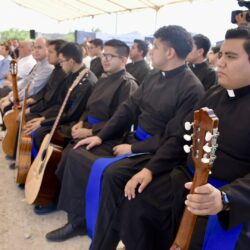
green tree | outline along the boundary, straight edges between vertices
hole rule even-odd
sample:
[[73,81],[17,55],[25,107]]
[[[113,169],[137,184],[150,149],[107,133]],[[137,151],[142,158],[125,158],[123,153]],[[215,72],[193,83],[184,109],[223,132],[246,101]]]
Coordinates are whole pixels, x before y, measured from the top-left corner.
[[96,33],[101,32],[101,29],[99,28],[92,28],[91,31]]
[[13,29],[11,29],[4,31],[0,32],[0,39],[1,43],[2,41],[6,41],[10,39],[15,39],[22,40],[29,39],[29,31],[20,30],[12,28]]
[[74,42],[75,41],[74,32],[70,32],[66,34],[65,39],[66,41],[70,42]]

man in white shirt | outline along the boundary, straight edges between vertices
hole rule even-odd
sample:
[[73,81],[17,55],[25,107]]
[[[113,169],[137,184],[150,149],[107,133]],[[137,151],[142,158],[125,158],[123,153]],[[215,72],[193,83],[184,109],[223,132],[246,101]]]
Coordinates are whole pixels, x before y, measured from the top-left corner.
[[[17,71],[18,81],[27,77],[33,68],[37,61],[33,58],[32,53],[34,45],[33,41],[27,40],[23,41],[21,41],[19,47],[19,57],[17,61]],[[12,78],[10,73],[9,73],[5,75],[6,80],[4,80],[2,88],[0,88],[0,98],[1,98],[7,95],[12,89]]]
[[[45,38],[39,37],[35,42],[34,47],[33,56],[37,63],[36,64],[28,76],[24,78],[20,81],[18,83],[18,89],[19,99],[22,101],[24,97],[25,87],[27,83],[27,82],[31,82],[31,84],[29,90],[29,97],[37,93],[44,87],[47,82],[50,75],[53,69],[53,66],[48,63],[47,55],[48,53],[47,45],[47,41]],[[11,108],[13,100],[13,92],[10,92],[9,95],[1,99],[0,103],[0,107],[2,111],[6,112],[7,110]]]

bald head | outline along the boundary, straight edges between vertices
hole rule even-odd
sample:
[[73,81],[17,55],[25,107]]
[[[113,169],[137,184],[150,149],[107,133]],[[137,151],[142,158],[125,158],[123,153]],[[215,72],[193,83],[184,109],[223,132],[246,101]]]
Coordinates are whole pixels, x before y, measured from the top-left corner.
[[45,38],[41,37],[37,39],[36,40],[34,44],[33,56],[37,61],[41,61],[46,58],[48,53],[47,44],[47,40]]
[[34,45],[33,41],[29,40],[23,40],[25,41],[20,41],[19,46],[19,57],[21,58],[26,57],[32,54],[33,49]]

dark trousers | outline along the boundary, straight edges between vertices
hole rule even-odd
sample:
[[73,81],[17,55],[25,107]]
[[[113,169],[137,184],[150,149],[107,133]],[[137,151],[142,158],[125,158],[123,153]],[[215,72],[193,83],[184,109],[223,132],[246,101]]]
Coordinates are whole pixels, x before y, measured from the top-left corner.
[[125,200],[124,193],[124,188],[128,180],[135,174],[145,167],[148,161],[151,159],[152,155],[144,155],[133,158],[127,158],[115,163],[108,167],[104,173],[103,177],[102,190],[102,195],[98,215],[97,225],[96,226],[94,239],[92,243],[92,250],[106,250],[116,249],[117,244],[120,239],[119,230],[120,232],[120,216],[119,212]]
[[61,160],[58,166],[56,174],[61,183],[61,189],[58,202],[58,208],[67,212],[68,214],[68,219],[70,223],[76,226],[83,224],[85,224],[85,194],[89,176],[91,169],[92,165],[97,158],[104,156],[112,156],[113,152],[112,150],[113,146],[117,145],[117,142],[109,142],[99,147],[94,148],[91,152],[87,151],[83,146],[77,149],[72,149],[75,143],[73,140],[65,149],[62,156]]

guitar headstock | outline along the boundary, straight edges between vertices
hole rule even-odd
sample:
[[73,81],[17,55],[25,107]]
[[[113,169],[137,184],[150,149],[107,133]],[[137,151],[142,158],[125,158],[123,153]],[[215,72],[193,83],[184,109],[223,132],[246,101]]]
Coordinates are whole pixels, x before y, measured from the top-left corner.
[[15,75],[16,77],[17,73],[17,62],[14,58],[12,61],[11,59],[10,66],[10,71],[11,75]]
[[[187,140],[192,138],[192,147],[191,145],[192,158],[194,162],[195,168],[200,168],[207,169],[209,172],[215,159],[215,153],[217,146],[217,138],[219,134],[218,131],[218,124],[219,120],[215,114],[214,114],[213,110],[205,107],[194,112],[194,120],[192,124],[185,124],[186,129],[193,127],[193,134],[190,136],[186,135],[183,137]],[[187,144],[183,147],[186,152],[185,147],[187,148]]]

